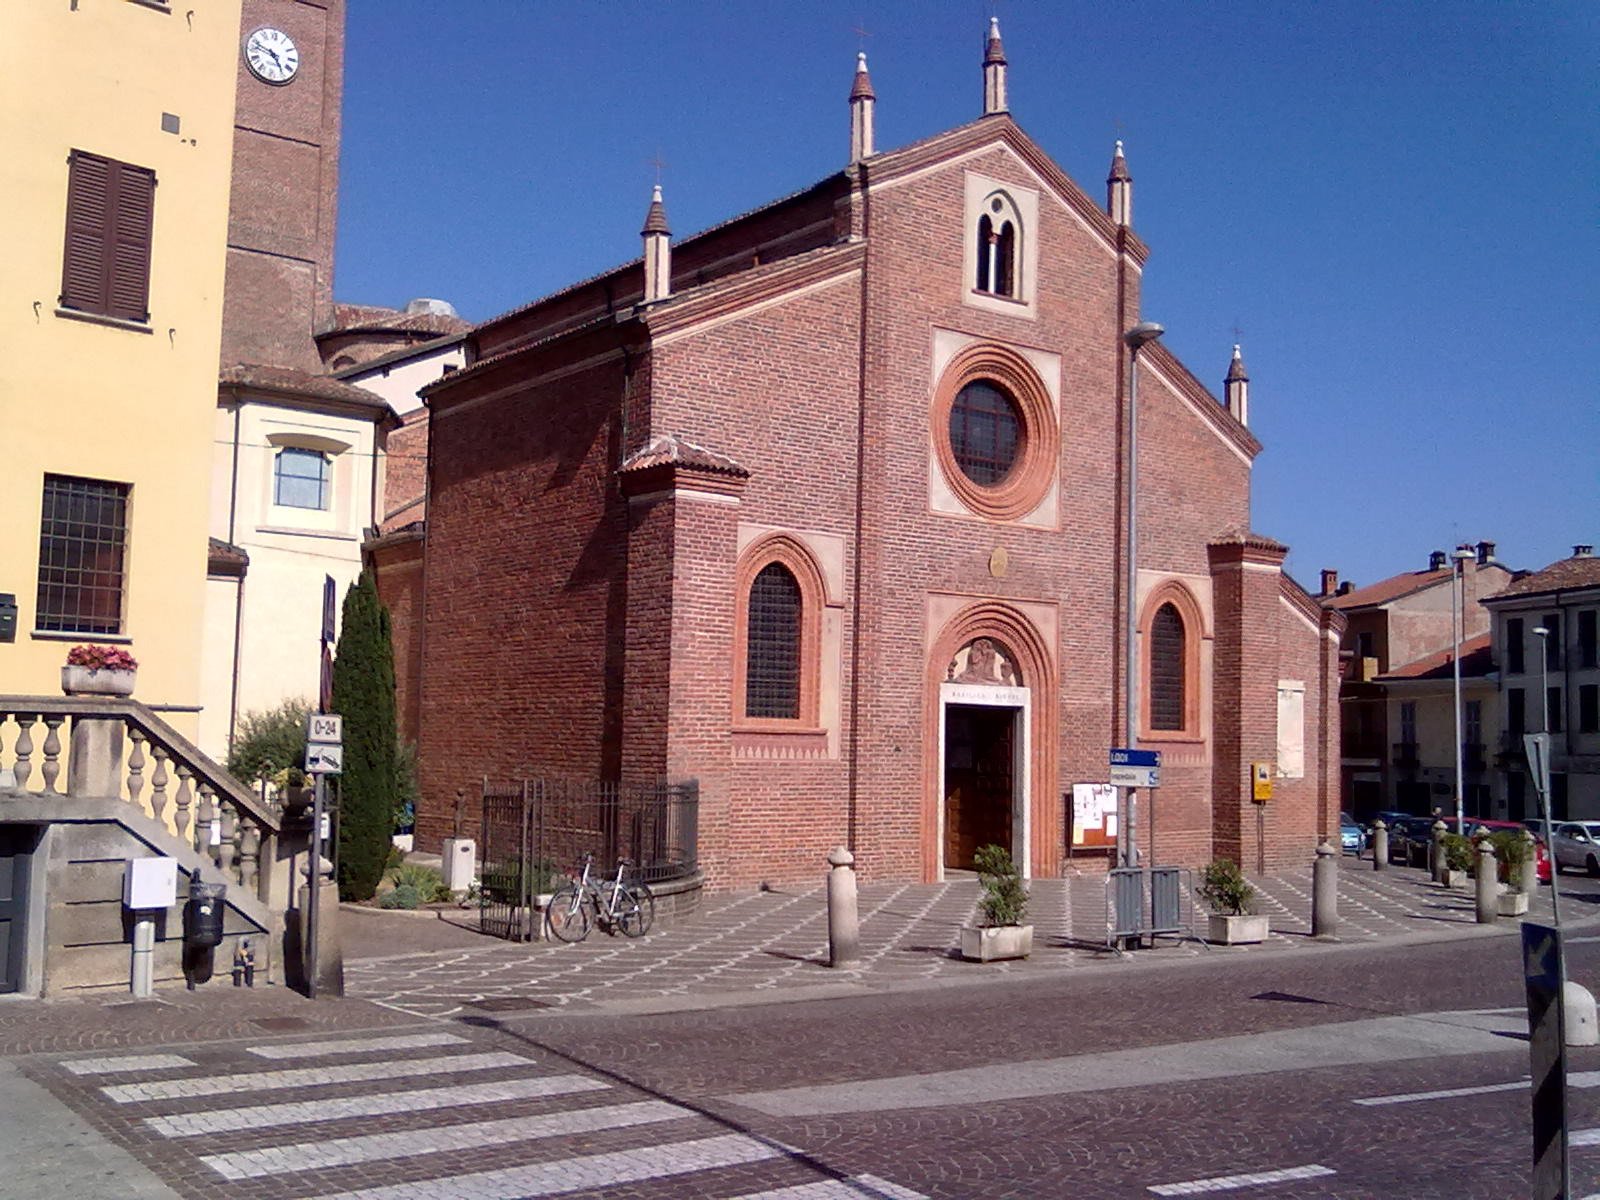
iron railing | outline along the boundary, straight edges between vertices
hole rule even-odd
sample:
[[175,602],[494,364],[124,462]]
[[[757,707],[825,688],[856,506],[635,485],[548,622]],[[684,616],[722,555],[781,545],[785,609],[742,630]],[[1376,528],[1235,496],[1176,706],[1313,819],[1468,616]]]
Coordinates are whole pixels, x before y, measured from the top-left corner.
[[480,839],[480,921],[485,933],[513,940],[531,940],[538,936],[536,898],[557,888],[564,874],[587,854],[594,854],[596,872],[609,875],[621,857],[632,861],[629,876],[653,885],[689,877],[698,871],[698,782],[692,781],[638,784],[547,778],[507,782],[483,781]]

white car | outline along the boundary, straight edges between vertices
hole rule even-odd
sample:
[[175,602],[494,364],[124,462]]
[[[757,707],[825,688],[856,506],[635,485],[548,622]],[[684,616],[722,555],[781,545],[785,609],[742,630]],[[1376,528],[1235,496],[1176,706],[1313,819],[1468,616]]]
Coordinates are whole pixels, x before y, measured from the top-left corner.
[[1552,832],[1554,864],[1557,870],[1574,869],[1586,870],[1590,875],[1600,876],[1600,821],[1566,822],[1555,825]]

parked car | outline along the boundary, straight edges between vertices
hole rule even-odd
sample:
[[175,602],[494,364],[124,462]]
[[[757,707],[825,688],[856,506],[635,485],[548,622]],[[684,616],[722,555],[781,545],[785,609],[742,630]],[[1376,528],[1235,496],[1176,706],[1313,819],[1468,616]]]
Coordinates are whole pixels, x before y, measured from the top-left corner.
[[1373,821],[1380,819],[1384,821],[1386,827],[1393,829],[1397,823],[1415,815],[1397,810],[1384,810],[1374,814]]
[[1552,850],[1557,870],[1581,869],[1593,876],[1600,876],[1600,821],[1564,822],[1555,825],[1552,832]]
[[1428,852],[1432,836],[1432,828],[1435,818],[1396,813],[1395,820],[1390,824],[1388,837],[1389,861],[1409,866],[1427,866]]
[[[1491,833],[1512,832],[1521,833],[1527,828],[1525,822],[1504,821],[1490,819],[1468,818],[1465,823],[1468,835],[1473,835],[1476,831],[1485,830]],[[1551,876],[1551,859],[1543,838],[1542,830],[1526,830],[1535,836],[1537,878],[1542,883],[1549,883]],[[1454,823],[1447,818],[1447,825]]]
[[1340,812],[1340,827],[1341,847],[1344,852],[1354,852],[1359,855],[1366,843],[1365,830],[1348,813]]

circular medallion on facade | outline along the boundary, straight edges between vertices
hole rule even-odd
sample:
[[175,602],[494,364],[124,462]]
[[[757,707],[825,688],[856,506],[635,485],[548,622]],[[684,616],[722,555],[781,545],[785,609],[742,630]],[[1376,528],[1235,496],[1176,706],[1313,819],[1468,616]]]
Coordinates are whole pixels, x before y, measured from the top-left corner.
[[1023,355],[1005,346],[977,343],[959,352],[945,369],[936,387],[932,414],[935,456],[951,492],[973,513],[994,520],[1017,520],[1034,511],[1047,495],[1059,467],[1059,433],[1055,402],[1035,368]]

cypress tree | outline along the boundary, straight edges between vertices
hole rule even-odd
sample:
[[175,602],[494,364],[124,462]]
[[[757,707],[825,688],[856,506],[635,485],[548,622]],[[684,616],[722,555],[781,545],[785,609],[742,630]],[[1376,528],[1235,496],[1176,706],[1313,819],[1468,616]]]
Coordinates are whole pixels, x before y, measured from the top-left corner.
[[340,791],[339,860],[338,880],[341,899],[358,901],[372,898],[389,858],[395,803],[397,736],[394,676],[390,619],[368,571],[346,593],[332,676],[333,710],[343,716],[344,755]]

